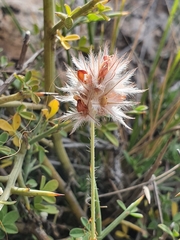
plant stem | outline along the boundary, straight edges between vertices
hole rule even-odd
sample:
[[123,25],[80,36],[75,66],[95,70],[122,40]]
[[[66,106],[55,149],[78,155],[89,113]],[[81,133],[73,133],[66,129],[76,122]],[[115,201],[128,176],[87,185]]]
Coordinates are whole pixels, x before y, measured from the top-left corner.
[[27,93],[26,95],[21,92],[20,92],[6,96],[1,97],[0,100],[0,104],[4,104],[5,103],[19,100],[20,101],[24,100],[24,99],[29,97],[29,96]]
[[3,183],[7,182],[9,178],[9,175],[5,175],[7,176],[0,176],[0,182]]
[[[45,87],[45,91],[55,92],[54,91],[55,67],[55,50],[54,43],[56,31],[52,32],[54,24],[55,12],[54,0],[45,0],[43,1],[44,7],[44,61]],[[60,127],[56,124],[54,127],[49,130],[53,135],[54,146],[56,150],[58,157],[66,171],[70,169],[69,174],[73,175],[76,173],[75,172],[72,166],[68,157],[65,149],[62,143],[60,132],[54,133],[57,128],[57,132],[58,131]],[[75,201],[76,201],[74,195],[69,194],[68,196],[73,198],[69,201],[71,202],[75,202],[75,204],[73,208],[74,209],[77,205],[78,207],[75,212],[77,212],[79,207],[79,213],[75,215],[81,216],[84,215],[84,214],[80,208],[80,207]],[[47,97],[47,102],[51,101],[50,100],[50,96],[48,99]],[[63,188],[64,192],[65,192],[65,187]],[[41,136],[36,136],[38,137],[42,137],[42,133]],[[37,138],[33,140],[38,140]],[[34,141],[31,141],[31,145],[32,143]]]
[[61,134],[59,132],[52,134],[52,138],[54,146],[55,151],[59,161],[61,162],[63,169],[67,175],[67,176],[71,177],[75,175],[75,171],[68,156],[65,148],[63,144]]
[[54,12],[55,14],[54,0],[43,0],[44,14],[44,67],[45,87],[45,91],[47,91],[54,92],[54,88],[55,70],[55,54],[54,39],[54,34],[51,34],[53,25],[54,25],[54,17],[55,19]]
[[95,208],[96,224],[96,228],[97,236],[100,236],[102,231],[102,222],[101,211],[99,198],[97,186],[96,182],[95,181],[96,186],[95,187],[95,195],[96,199],[95,200],[95,204],[96,208]]
[[[92,24],[94,23],[87,23],[88,34],[89,38],[89,44],[92,45],[93,45],[93,41],[94,35],[92,33],[93,31],[92,27],[93,29],[93,25]],[[84,3],[87,4],[87,0],[84,0]]]
[[[24,182],[23,175],[22,177],[22,173],[21,171],[18,177],[18,183],[19,187],[20,187],[23,188],[21,187],[26,188],[26,186]],[[25,205],[28,210],[30,210],[30,205],[29,200],[27,196],[23,196]],[[12,190],[11,188],[11,192],[12,194]]]
[[90,134],[91,140],[90,139],[91,156],[90,169],[91,187],[91,240],[97,239],[96,235],[95,218],[95,203],[96,199],[95,192],[96,187],[95,176],[95,124],[92,120],[91,123],[91,130]]
[[[119,27],[120,21],[122,17],[122,15],[121,15],[117,18],[115,18],[113,26],[113,29],[111,39],[110,53],[112,54],[115,47],[116,42],[118,37]],[[125,0],[122,0],[119,12],[121,13],[123,11],[125,3]]]
[[[40,110],[46,107],[45,105],[41,104],[37,104],[30,102],[22,102],[23,99],[21,97],[20,101],[12,100],[14,101],[10,101],[8,100],[10,99],[6,99],[9,101],[6,101],[5,102],[1,104],[1,97],[0,100],[0,108],[4,107],[5,108],[9,108],[18,107],[22,105],[24,105],[27,109],[36,110]],[[11,95],[7,96],[10,97],[11,97]],[[30,97],[29,95],[28,99]]]
[[35,196],[45,196],[52,197],[57,196],[61,196],[64,194],[59,194],[54,192],[46,191],[32,189],[25,187],[26,188],[12,187],[11,189],[11,193],[14,194],[16,194],[22,196],[34,197]]
[[29,142],[31,145],[50,135],[56,132],[60,129],[60,126],[57,124],[54,125],[54,126],[46,131],[43,132],[38,135],[37,135],[30,140]]
[[132,210],[136,208],[142,200],[144,196],[143,195],[135,201],[131,204],[130,204],[128,208],[124,210],[124,212],[120,215],[110,224],[103,230],[101,234],[98,238],[98,240],[102,240],[103,239],[114,229],[118,226],[120,222],[130,214]]

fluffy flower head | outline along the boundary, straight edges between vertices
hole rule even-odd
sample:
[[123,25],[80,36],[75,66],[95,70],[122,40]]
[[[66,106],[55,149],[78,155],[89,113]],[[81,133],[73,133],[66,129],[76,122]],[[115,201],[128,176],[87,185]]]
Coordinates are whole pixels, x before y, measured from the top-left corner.
[[111,116],[113,120],[118,121],[129,129],[123,118],[131,118],[123,112],[130,106],[132,106],[136,103],[128,100],[130,96],[134,95],[143,91],[136,88],[136,87],[130,80],[135,70],[130,71],[126,71],[129,60],[124,57],[118,58],[117,52],[113,55],[108,55],[108,46],[106,45],[103,51],[99,51],[98,55],[94,55],[92,51],[90,53],[87,59],[80,53],[78,58],[72,57],[72,60],[76,68],[75,71],[73,68],[67,67],[67,73],[68,81],[65,86],[60,89],[67,94],[64,96],[56,97],[61,101],[70,101],[75,106],[60,119],[64,120],[72,119],[75,124],[72,132],[84,122],[89,121],[94,121],[98,122],[98,116]]

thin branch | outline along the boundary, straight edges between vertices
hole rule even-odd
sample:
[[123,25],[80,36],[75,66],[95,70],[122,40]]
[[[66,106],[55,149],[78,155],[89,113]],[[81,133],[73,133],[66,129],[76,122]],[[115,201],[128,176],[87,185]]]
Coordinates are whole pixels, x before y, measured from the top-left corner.
[[23,43],[20,56],[19,60],[16,66],[17,71],[18,70],[22,69],[26,54],[27,51],[30,38],[30,31],[26,31],[26,32]]
[[[26,102],[19,101],[13,100],[15,101],[6,102],[2,104],[0,104],[0,108],[5,107],[3,108],[16,107],[20,107],[18,106],[23,105],[28,109],[36,110],[40,110],[47,107],[43,104],[37,104]],[[0,99],[1,101],[1,97]]]
[[163,148],[159,153],[155,162],[149,170],[145,175],[144,180],[145,181],[149,180],[157,169],[161,163],[163,157],[170,143],[171,139],[171,137],[167,142]]
[[[102,194],[99,195],[99,198],[107,197],[118,194],[119,193],[121,193],[131,191],[137,188],[139,188],[152,183],[154,181],[156,181],[158,185],[159,184],[163,182],[175,174],[175,170],[180,167],[180,164],[177,164],[177,165],[173,167],[173,168],[158,176],[152,181],[152,179],[151,179],[148,181],[138,184],[137,185],[122,189],[108,193]],[[91,198],[87,198],[86,200],[87,204],[88,202],[90,199]]]
[[18,226],[18,230],[20,233],[27,234],[31,234],[35,235],[38,240],[48,240],[50,239],[48,235],[46,233],[42,227],[43,226],[38,226],[36,222],[35,223],[32,221],[28,221],[28,223],[16,223],[17,228]]
[[154,193],[156,201],[158,208],[160,220],[161,223],[163,223],[163,216],[162,212],[161,203],[159,196],[157,185],[155,179],[155,175],[153,174],[151,179],[154,181],[152,182],[153,184]]

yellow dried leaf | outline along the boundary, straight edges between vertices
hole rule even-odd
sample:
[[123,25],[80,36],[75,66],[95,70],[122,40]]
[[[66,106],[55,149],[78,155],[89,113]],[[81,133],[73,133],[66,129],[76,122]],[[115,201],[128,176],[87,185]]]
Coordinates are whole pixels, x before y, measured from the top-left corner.
[[21,118],[19,114],[18,113],[14,113],[16,114],[13,116],[12,126],[15,131],[18,129],[21,123]]
[[172,216],[176,215],[178,212],[178,206],[177,202],[172,202],[171,207]]
[[116,237],[120,238],[124,238],[129,239],[129,235],[128,235],[125,233],[121,231],[117,230],[115,233]]
[[8,159],[4,160],[6,161],[1,161],[0,167],[3,168],[5,168],[11,165],[12,165],[12,160]]
[[123,224],[121,226],[124,233],[127,234],[128,233],[128,229],[129,229],[127,225]]
[[16,135],[13,139],[13,144],[18,147],[20,146],[22,141],[21,142],[21,138],[20,140]]
[[146,231],[140,227],[138,226],[137,225],[125,220],[122,220],[121,222],[122,226],[125,225],[128,227],[126,228],[130,228],[138,232],[140,232],[144,235],[146,235]]
[[1,129],[8,132],[12,135],[12,134],[14,131],[13,127],[5,120],[4,119],[0,119],[0,129]]

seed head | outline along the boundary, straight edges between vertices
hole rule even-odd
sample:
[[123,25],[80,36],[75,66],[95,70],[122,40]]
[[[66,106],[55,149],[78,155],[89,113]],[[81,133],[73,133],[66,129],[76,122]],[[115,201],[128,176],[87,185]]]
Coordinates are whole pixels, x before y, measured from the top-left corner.
[[118,121],[129,129],[129,126],[124,122],[124,118],[131,118],[124,113],[130,106],[137,104],[133,101],[129,101],[129,97],[142,92],[145,90],[140,90],[131,82],[131,78],[133,75],[135,70],[128,71],[126,70],[130,60],[124,57],[119,58],[116,51],[113,55],[108,55],[108,46],[105,45],[104,51],[100,50],[97,56],[91,50],[87,59],[80,53],[78,58],[72,57],[72,60],[76,68],[67,67],[67,73],[68,81],[65,87],[59,88],[67,94],[56,98],[65,102],[70,101],[74,106],[66,114],[61,117],[62,120],[66,120],[70,119],[74,121],[74,126],[72,132],[74,132],[83,122],[92,121],[98,122],[98,117],[103,116],[111,116],[113,120]]

